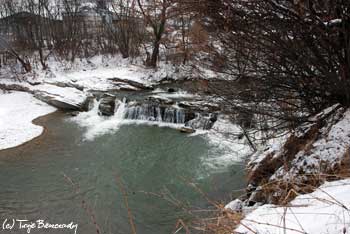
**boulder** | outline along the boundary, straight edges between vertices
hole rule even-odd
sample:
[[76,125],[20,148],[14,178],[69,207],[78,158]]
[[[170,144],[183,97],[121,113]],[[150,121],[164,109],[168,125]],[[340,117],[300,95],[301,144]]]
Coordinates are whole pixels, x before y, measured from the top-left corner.
[[194,112],[190,109],[185,109],[185,123],[190,121],[191,120],[195,119],[196,117],[196,113]]
[[67,111],[85,111],[87,102],[90,97],[85,94],[85,93],[74,88],[64,88],[52,85],[45,84],[41,85],[34,86],[33,91],[34,96],[38,99],[51,105],[59,109]]
[[113,82],[118,86],[123,86],[123,84],[127,84],[128,85],[136,88],[136,90],[153,90],[153,87],[148,85],[143,84],[139,82],[134,81],[126,79],[118,78],[117,77],[113,78],[107,79]]
[[165,105],[172,105],[176,103],[172,100],[168,98],[159,96],[151,96],[147,98],[146,101],[152,103],[152,104]]
[[242,201],[239,199],[234,199],[236,200],[232,201],[225,206],[225,209],[232,210],[230,211],[237,212],[242,212],[243,207],[244,205],[243,201]]
[[78,116],[80,112],[78,111],[71,111],[73,112],[69,112],[69,115],[73,117]]
[[101,98],[99,106],[99,112],[102,114],[100,115],[109,116],[115,115],[114,114],[116,107],[116,97],[112,95],[106,94],[104,94]]
[[181,131],[179,132],[186,133],[190,133],[188,134],[195,133],[195,129],[188,127],[183,127],[179,129]]
[[34,97],[42,101],[59,109],[66,111],[83,111],[82,106],[75,103],[70,103],[70,102],[59,99],[56,99],[56,97],[44,92],[40,92],[36,91],[35,93],[34,91]]
[[82,111],[86,111],[86,112],[91,110],[94,106],[94,102],[95,98],[92,96],[88,96],[84,102],[83,102],[81,107]]
[[209,116],[204,116],[200,114],[196,114],[198,115],[193,119],[186,122],[185,121],[185,126],[190,127],[194,129],[198,129],[209,130],[212,128],[217,119],[217,117],[212,116],[217,114],[209,114]]

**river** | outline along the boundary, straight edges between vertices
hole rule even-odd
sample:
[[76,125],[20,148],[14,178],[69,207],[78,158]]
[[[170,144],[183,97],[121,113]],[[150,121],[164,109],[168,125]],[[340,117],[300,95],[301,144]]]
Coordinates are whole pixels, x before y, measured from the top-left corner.
[[[134,124],[122,125],[118,130],[104,134],[89,141],[83,138],[85,129],[69,119],[65,113],[55,113],[39,121],[47,127],[46,133],[34,141],[11,150],[0,151],[0,217],[35,220],[44,219],[53,223],[68,223],[72,221],[78,224],[77,234],[96,234],[96,227],[90,219],[93,214],[102,233],[124,234],[131,233],[124,201],[118,181],[122,183],[127,194],[130,209],[135,219],[137,233],[146,234],[171,234],[178,218],[186,219],[191,218],[183,211],[182,207],[209,207],[208,202],[191,184],[198,186],[214,200],[228,201],[232,196],[232,191],[244,187],[244,175],[242,163],[231,164],[219,170],[215,169],[208,163],[208,159],[219,157],[224,153],[218,148],[213,151],[213,146],[202,136],[189,136],[170,128]],[[32,230],[32,233],[75,233],[67,230]],[[87,205],[91,208],[88,212],[83,205]],[[25,233],[24,229],[14,233]],[[76,186],[71,185],[70,180],[74,182]],[[155,194],[163,194],[161,198]]]

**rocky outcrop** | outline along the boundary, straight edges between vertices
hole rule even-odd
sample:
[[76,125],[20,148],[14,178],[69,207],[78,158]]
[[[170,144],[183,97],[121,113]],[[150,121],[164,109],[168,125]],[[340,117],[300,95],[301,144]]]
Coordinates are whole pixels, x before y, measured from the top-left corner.
[[87,96],[86,99],[80,103],[76,103],[65,100],[57,97],[57,96],[41,91],[35,91],[34,93],[34,97],[55,107],[62,110],[69,111],[86,111],[88,110],[87,106],[90,104],[87,104],[89,101]]
[[104,94],[101,98],[100,103],[98,108],[100,113],[105,116],[110,116],[114,115],[116,107],[116,97],[112,95],[106,94]]
[[197,113],[195,118],[192,119],[186,122],[185,126],[190,127],[194,129],[200,129],[207,130],[211,129],[217,120],[217,115],[216,113],[210,114],[205,115]]
[[153,88],[152,86],[146,85],[145,84],[130,80],[126,79],[118,78],[117,77],[113,78],[107,79],[111,81],[122,90],[128,91],[143,90],[152,90]]
[[27,92],[33,94],[36,98],[53,106],[59,109],[67,111],[87,111],[92,108],[93,98],[87,94],[81,91],[75,87],[71,87],[62,83],[61,85],[58,83],[52,84],[37,82],[34,83],[24,82],[23,83],[7,84],[0,84],[0,89],[9,90],[20,91]]
[[53,82],[45,82],[46,84],[53,85],[64,88],[70,87],[68,88],[75,88],[81,91],[85,90],[84,89],[84,87],[74,83],[75,82],[64,82],[57,81]]
[[17,84],[0,84],[0,89],[7,91],[15,91],[30,92],[30,89],[27,87],[23,85]]
[[84,102],[83,102],[81,106],[81,110],[86,112],[91,110],[91,108],[92,110],[94,106],[94,102],[95,98],[92,96],[88,96]]
[[91,108],[91,104],[93,100],[90,96],[85,93],[74,88],[64,88],[52,85],[45,84],[43,85],[38,85],[31,89],[35,97],[42,101],[43,101],[59,109],[67,111],[87,111]]
[[178,103],[179,107],[180,107],[193,110],[193,111],[198,112],[216,112],[221,111],[221,109],[217,104],[208,102],[209,101],[181,101]]

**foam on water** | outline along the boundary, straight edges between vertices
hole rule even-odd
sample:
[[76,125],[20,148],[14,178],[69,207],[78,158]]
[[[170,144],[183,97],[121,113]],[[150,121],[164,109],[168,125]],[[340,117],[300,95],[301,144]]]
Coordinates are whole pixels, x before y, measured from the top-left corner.
[[100,136],[107,134],[111,134],[116,131],[118,131],[121,125],[129,124],[137,124],[148,125],[152,126],[165,127],[177,129],[183,126],[183,124],[170,123],[168,122],[155,121],[139,120],[125,119],[127,108],[125,98],[122,102],[118,103],[114,116],[107,117],[99,115],[99,109],[98,111],[99,102],[95,100],[94,103],[94,107],[90,111],[86,112],[82,112],[77,116],[70,119],[76,123],[80,126],[86,129],[86,131],[84,134],[84,139],[90,141],[91,141]]
[[[227,169],[231,165],[240,163],[251,151],[244,139],[239,140],[231,134],[239,134],[240,130],[239,127],[220,117],[212,129],[208,131],[206,130],[197,130],[194,134],[184,135],[184,137],[191,137],[200,136],[206,139],[207,143],[210,145],[209,156],[203,157],[203,164],[217,171],[222,171]],[[95,101],[93,109],[88,112],[81,113],[77,116],[72,118],[72,120],[82,127],[86,128],[84,135],[85,140],[91,141],[100,136],[107,134],[111,134],[119,130],[122,125],[130,125],[134,124],[139,125],[146,125],[179,129],[184,125],[180,124],[166,122],[156,121],[140,120],[124,119],[127,111],[127,105],[124,99],[117,107],[115,115],[110,117],[100,116],[98,113],[98,102]]]
[[209,155],[209,157],[203,159],[203,163],[209,167],[213,168],[214,170],[221,171],[226,169],[231,165],[239,163],[243,161],[251,152],[251,150],[245,139],[239,139],[233,135],[238,135],[241,131],[237,125],[233,124],[228,120],[221,117],[218,120],[210,131],[206,131],[203,136],[207,139],[209,145],[211,145]]
[[94,107],[90,111],[86,112],[82,112],[77,116],[72,118],[71,120],[75,122],[82,127],[86,128],[86,131],[84,135],[84,139],[87,140],[93,140],[97,137],[117,130],[119,129],[122,119],[121,120],[120,115],[115,115],[111,117],[107,117],[101,116],[98,113],[98,104],[99,104],[95,99],[94,103]]

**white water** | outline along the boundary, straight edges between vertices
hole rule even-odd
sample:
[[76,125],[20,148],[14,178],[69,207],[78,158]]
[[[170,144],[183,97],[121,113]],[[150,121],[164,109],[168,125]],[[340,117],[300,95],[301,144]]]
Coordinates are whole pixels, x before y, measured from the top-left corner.
[[121,125],[130,124],[143,124],[161,127],[166,127],[173,128],[177,129],[183,126],[183,124],[178,124],[170,122],[162,122],[160,111],[158,112],[156,121],[150,121],[147,116],[142,114],[138,116],[141,119],[126,119],[127,112],[136,111],[131,108],[138,108],[136,107],[127,107],[126,101],[124,98],[122,102],[117,101],[119,105],[116,105],[115,115],[108,117],[99,115],[99,109],[98,111],[99,102],[95,100],[93,108],[87,112],[81,112],[78,116],[70,118],[72,121],[77,123],[79,126],[83,127],[87,130],[84,135],[84,139],[89,141],[93,140],[97,137],[107,134],[111,134],[116,131],[118,131]]
[[[116,104],[117,108],[115,111],[115,115],[114,115],[116,118],[121,120],[125,118],[124,117],[126,112],[126,99],[124,98],[122,102],[119,103],[119,106],[117,105]],[[120,102],[118,101],[120,100],[116,101],[116,102]]]
[[[234,133],[238,134],[240,130],[236,125],[234,125],[227,120],[219,118],[211,130],[197,130],[196,133],[187,135],[185,133],[183,137],[191,137],[200,135],[201,137],[205,138],[210,146],[209,156],[212,155],[212,157],[203,158],[203,163],[216,171],[226,170],[228,166],[235,164],[240,161],[250,153],[250,149],[244,140],[232,139],[230,134]],[[86,129],[84,136],[85,140],[91,141],[100,136],[107,134],[112,134],[119,130],[121,125],[137,124],[178,129],[184,125],[165,122],[161,122],[161,119],[156,119],[159,121],[139,120],[141,119],[136,120],[124,119],[128,108],[125,100],[122,101],[116,109],[115,115],[110,117],[100,116],[98,113],[98,102],[95,101],[93,109],[88,112],[82,112],[77,116],[70,119]],[[220,157],[218,157],[218,152],[220,152]]]
[[[247,143],[245,138],[239,139],[237,137],[241,132],[240,128],[236,125],[231,123],[229,120],[219,116],[212,129],[208,131],[201,131],[206,133],[202,136],[207,139],[209,144],[211,145],[209,155],[213,155],[213,157],[209,157],[204,159],[204,164],[208,165],[208,166],[213,168],[213,170],[218,171],[224,170],[225,168],[238,162],[243,162],[241,161],[253,152]],[[219,157],[216,155],[220,155]]]

